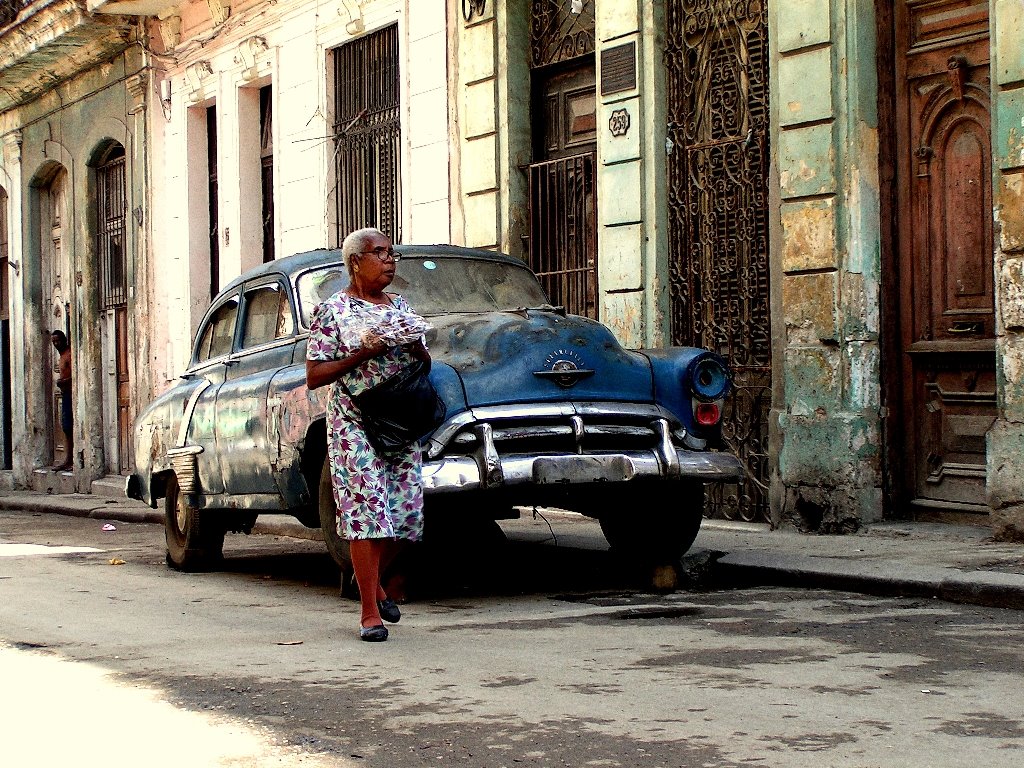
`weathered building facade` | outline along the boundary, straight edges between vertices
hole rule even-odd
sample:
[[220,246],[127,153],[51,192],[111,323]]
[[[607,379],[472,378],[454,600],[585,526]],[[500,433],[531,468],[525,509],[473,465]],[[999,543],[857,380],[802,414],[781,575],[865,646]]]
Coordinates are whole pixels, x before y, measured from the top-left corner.
[[[81,211],[69,274],[84,287],[100,281],[89,215],[90,168],[104,166],[116,141],[126,156],[126,316],[146,331],[128,335],[130,414],[185,366],[192,331],[217,286],[264,259],[337,243],[353,227],[375,223],[403,242],[449,242],[502,250],[527,260],[541,275],[554,302],[605,321],[629,347],[695,343],[720,350],[734,365],[736,387],[726,437],[748,466],[748,480],[712,499],[712,514],[824,531],[844,531],[884,517],[944,519],[991,524],[1004,536],[1024,536],[1024,103],[1024,7],[1016,0],[446,0],[337,0],[322,3],[207,0],[111,0],[88,4],[136,35],[117,56],[99,54],[56,89],[37,74],[37,91],[0,111],[4,151],[0,175],[9,259],[36,272],[10,273],[12,444],[33,432],[17,398],[49,407],[48,351],[36,332],[53,324],[41,246],[59,167],[77,175],[68,211]],[[73,338],[86,355],[75,370],[97,392],[109,392],[118,314],[97,288],[72,291]],[[82,420],[81,444],[96,443],[91,475],[113,471],[112,403]],[[95,113],[73,104],[71,82],[91,105],[115,92],[99,86],[138,71],[123,105],[105,106],[126,128],[97,135]],[[19,483],[52,449],[37,435],[15,477]],[[0,61],[4,78],[42,65],[27,53]],[[76,389],[76,406],[89,411],[93,392]],[[69,124],[77,148],[65,156]]]
[[[125,471],[131,460],[131,424],[133,409],[152,390],[145,368],[135,363],[148,357],[147,335],[131,333],[147,316],[146,298],[133,287],[145,284],[148,214],[146,194],[149,66],[144,30],[134,17],[94,15],[81,1],[53,0],[30,2],[8,1],[0,13],[0,199],[3,203],[3,352],[3,459],[8,481],[42,488],[61,487],[89,491],[92,480]],[[56,357],[48,334],[55,329],[67,333],[73,352],[74,472],[58,480],[46,468],[69,457],[59,425],[60,395],[54,386]]]
[[750,469],[750,482],[715,502],[718,513],[826,531],[850,530],[884,516],[991,522],[1003,536],[1022,532],[1020,333],[1021,98],[1024,10],[1020,3],[928,0],[875,3],[852,0],[682,0],[667,2],[479,1],[460,4],[454,23],[453,124],[457,129],[453,197],[453,234],[467,243],[520,254],[549,278],[551,293],[577,311],[599,315],[630,346],[697,342],[724,351],[737,369],[737,388],[729,438]]

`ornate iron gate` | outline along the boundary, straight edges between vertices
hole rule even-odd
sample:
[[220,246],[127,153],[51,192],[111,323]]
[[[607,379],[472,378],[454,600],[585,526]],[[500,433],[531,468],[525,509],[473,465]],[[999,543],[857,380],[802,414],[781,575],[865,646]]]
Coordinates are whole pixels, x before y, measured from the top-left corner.
[[670,284],[673,344],[699,344],[725,355],[733,369],[735,390],[727,405],[724,432],[726,441],[746,465],[747,479],[741,485],[725,486],[709,494],[707,516],[759,521],[767,518],[767,453],[771,368],[767,235],[768,83],[767,0],[684,0],[668,4],[666,51],[668,90]]

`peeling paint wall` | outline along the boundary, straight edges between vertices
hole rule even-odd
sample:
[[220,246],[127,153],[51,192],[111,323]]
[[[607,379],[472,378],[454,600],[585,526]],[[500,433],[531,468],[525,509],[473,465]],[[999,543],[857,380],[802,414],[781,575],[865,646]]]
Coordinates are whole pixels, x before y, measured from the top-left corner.
[[779,208],[771,217],[772,277],[773,306],[783,315],[774,332],[782,363],[777,365],[770,454],[779,457],[770,492],[773,522],[826,533],[848,531],[879,518],[882,511],[879,345],[879,244],[877,85],[874,69],[875,19],[866,4],[854,1],[802,0],[769,4],[770,33],[774,41],[771,92],[775,174],[778,180]]
[[998,234],[995,257],[996,291],[996,334],[998,418],[987,435],[987,491],[995,537],[1024,542],[1024,458],[1024,5],[1017,0],[992,0],[990,15],[994,116],[993,203],[996,229]]
[[11,221],[11,261],[19,266],[11,275],[13,401],[14,483],[27,487],[46,476],[35,471],[53,463],[49,448],[53,402],[52,379],[46,372],[53,364],[53,352],[47,332],[56,322],[47,310],[51,297],[42,295],[43,277],[41,220],[47,182],[59,167],[66,175],[66,209],[61,228],[61,252],[69,270],[61,286],[62,300],[69,304],[73,388],[75,488],[88,492],[93,480],[116,470],[117,423],[110,316],[99,308],[99,269],[95,241],[95,182],[91,165],[101,150],[115,141],[125,149],[127,219],[124,244],[128,284],[130,400],[133,406],[146,401],[152,384],[147,366],[136,364],[148,356],[148,334],[138,331],[148,324],[147,190],[146,185],[148,93],[152,82],[143,49],[134,46],[71,78],[1,117],[4,130],[0,174],[16,184],[6,192],[17,201]]

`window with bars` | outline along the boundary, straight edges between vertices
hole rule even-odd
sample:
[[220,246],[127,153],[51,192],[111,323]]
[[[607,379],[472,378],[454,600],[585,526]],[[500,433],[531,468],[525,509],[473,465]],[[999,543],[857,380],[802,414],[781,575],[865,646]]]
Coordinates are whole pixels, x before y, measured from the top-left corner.
[[401,217],[399,67],[399,42],[397,25],[392,25],[334,50],[334,134],[336,167],[337,242],[341,242],[349,232],[367,226],[376,226],[396,242],[401,242]]
[[125,247],[126,227],[125,156],[124,148],[117,145],[107,153],[102,164],[96,168],[96,204],[97,218],[96,225],[100,288],[100,305],[104,310],[127,305],[127,271]]
[[261,88],[259,93],[260,101],[261,172],[262,208],[263,261],[265,263],[275,260],[273,178],[272,105],[272,91],[270,85]]

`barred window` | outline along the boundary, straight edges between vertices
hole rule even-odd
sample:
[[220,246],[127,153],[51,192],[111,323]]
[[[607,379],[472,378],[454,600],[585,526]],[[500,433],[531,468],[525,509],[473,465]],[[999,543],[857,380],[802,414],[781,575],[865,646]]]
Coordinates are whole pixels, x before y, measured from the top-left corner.
[[107,154],[102,164],[96,169],[97,213],[96,228],[100,286],[100,306],[105,309],[127,305],[127,271],[125,247],[126,229],[125,155],[123,147],[116,145]]
[[334,134],[336,167],[337,242],[341,242],[350,231],[374,225],[396,242],[401,242],[401,221],[399,67],[398,26],[392,25],[334,50]]

